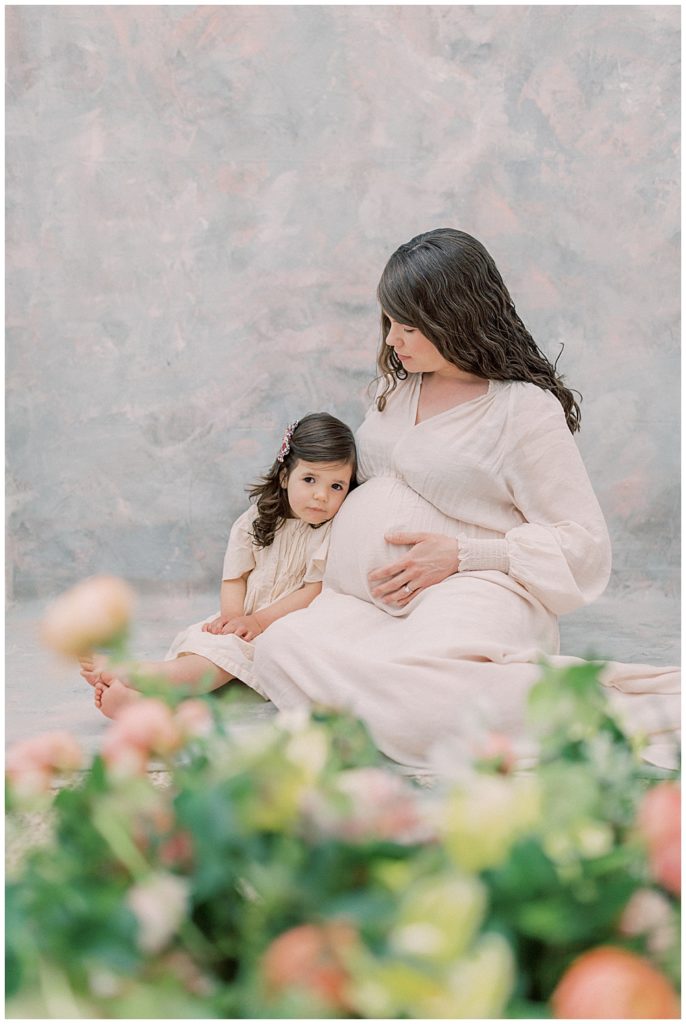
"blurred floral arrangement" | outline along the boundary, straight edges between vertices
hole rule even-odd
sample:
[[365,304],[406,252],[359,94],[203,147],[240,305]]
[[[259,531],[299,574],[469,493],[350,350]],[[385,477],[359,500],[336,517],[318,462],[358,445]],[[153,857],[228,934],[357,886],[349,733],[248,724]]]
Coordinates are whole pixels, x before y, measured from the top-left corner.
[[[529,700],[529,721],[540,748],[536,768],[516,771],[506,741],[488,736],[452,777],[427,790],[402,777],[379,755],[360,721],[324,710],[278,714],[271,722],[242,723],[233,700],[162,692],[156,684],[109,727],[100,754],[87,765],[76,741],[67,733],[48,733],[12,747],[7,757],[7,831],[22,830],[30,813],[46,814],[51,828],[8,872],[6,902],[8,1018],[675,1018],[679,1016],[680,789],[678,782],[650,770],[609,711],[593,664],[558,672],[545,668]],[[73,655],[88,645],[124,652],[131,597],[122,581],[93,579],[62,596],[46,617],[44,637],[53,647]],[[148,770],[151,760],[167,769],[163,786]]]

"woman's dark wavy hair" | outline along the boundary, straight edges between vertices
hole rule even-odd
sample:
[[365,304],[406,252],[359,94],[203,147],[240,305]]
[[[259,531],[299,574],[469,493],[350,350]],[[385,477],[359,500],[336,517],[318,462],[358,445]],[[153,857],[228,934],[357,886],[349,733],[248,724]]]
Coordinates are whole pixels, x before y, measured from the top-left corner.
[[248,489],[249,497],[256,500],[258,512],[252,527],[253,537],[258,547],[266,548],[273,542],[276,532],[292,514],[283,482],[287,480],[298,461],[316,462],[340,462],[352,465],[350,491],[356,486],[357,453],[353,433],[347,425],[328,413],[315,413],[306,415],[299,421],[290,438],[290,448],[282,463],[276,459],[267,473]]
[[487,379],[527,381],[551,392],[563,407],[571,433],[580,429],[580,395],[564,386],[564,378],[557,374],[556,368],[540,350],[518,315],[509,293],[491,256],[480,242],[468,234],[451,228],[440,228],[419,235],[397,249],[389,259],[378,286],[377,294],[381,307],[381,343],[377,366],[387,385],[377,399],[377,408],[383,412],[387,397],[407,374],[393,348],[385,343],[391,324],[388,316],[400,323],[417,329],[432,342],[444,358],[461,369]]

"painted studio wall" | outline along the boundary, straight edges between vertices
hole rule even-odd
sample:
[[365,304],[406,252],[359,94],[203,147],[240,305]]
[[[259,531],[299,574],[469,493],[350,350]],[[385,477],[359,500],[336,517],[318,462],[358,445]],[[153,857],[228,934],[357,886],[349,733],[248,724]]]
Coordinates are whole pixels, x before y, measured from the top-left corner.
[[584,396],[580,446],[614,538],[616,590],[655,586],[674,593],[677,561],[678,445],[678,183],[679,8],[674,6],[382,7],[15,6],[7,8],[7,321],[8,565],[10,596],[47,596],[93,571],[115,571],[144,587],[195,588],[216,582],[230,522],[246,506],[245,487],[276,456],[284,424],[308,411],[327,409],[357,427],[365,410],[378,339],[375,286],[389,253],[413,235],[436,226],[456,226],[479,237],[495,257],[523,320],[551,359],[565,346],[558,368]]

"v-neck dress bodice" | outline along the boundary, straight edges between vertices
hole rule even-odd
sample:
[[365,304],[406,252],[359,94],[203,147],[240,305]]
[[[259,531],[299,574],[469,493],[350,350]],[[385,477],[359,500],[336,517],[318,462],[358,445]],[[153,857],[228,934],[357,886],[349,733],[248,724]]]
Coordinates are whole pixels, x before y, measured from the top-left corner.
[[[530,383],[492,380],[486,393],[416,424],[420,378],[412,374],[392,392],[382,413],[373,405],[357,433],[360,484],[347,498],[333,521],[322,593],[308,608],[279,620],[255,641],[254,678],[245,680],[283,709],[321,704],[354,712],[366,721],[381,751],[403,764],[431,770],[437,747],[454,741],[478,713],[485,727],[506,734],[526,748],[524,713],[528,691],[539,675],[541,657],[560,665],[580,663],[581,659],[560,656],[557,617],[596,599],[606,586],[610,571],[610,544],[605,522],[562,408],[556,397]],[[609,662],[601,680],[630,729],[652,736],[651,759],[666,765],[673,756],[673,735],[680,721],[678,670]],[[367,573],[396,561],[410,548],[385,541],[387,532],[437,533],[455,538],[460,558],[459,572],[419,592],[403,609],[392,608],[372,595]],[[601,636],[588,643],[602,653]]]
[[486,393],[415,424],[420,382],[419,375],[412,375],[392,393],[382,413],[373,406],[357,433],[360,487],[348,497],[332,526],[332,547],[324,582],[335,589],[374,602],[391,614],[404,615],[404,609],[392,609],[371,595],[366,573],[397,559],[404,550],[383,540],[388,531],[443,533],[460,540],[461,571],[488,572],[493,583],[538,599],[550,616],[546,647],[557,645],[557,627],[554,617],[591,601],[604,590],[610,573],[610,544],[604,520],[559,402],[550,394],[529,383],[491,381]]

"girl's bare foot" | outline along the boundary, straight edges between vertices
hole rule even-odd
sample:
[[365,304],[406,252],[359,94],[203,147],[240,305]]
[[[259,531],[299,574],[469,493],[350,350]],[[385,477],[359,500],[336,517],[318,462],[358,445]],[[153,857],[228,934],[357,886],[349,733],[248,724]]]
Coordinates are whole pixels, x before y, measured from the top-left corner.
[[80,675],[92,686],[96,686],[97,683],[102,681],[101,676],[102,670],[107,666],[107,660],[105,656],[100,654],[92,653],[80,657],[79,660],[81,667]]
[[108,681],[103,680],[99,688],[96,683],[95,703],[99,710],[108,718],[116,718],[124,707],[141,699],[142,694],[128,687],[110,673],[107,673]]

